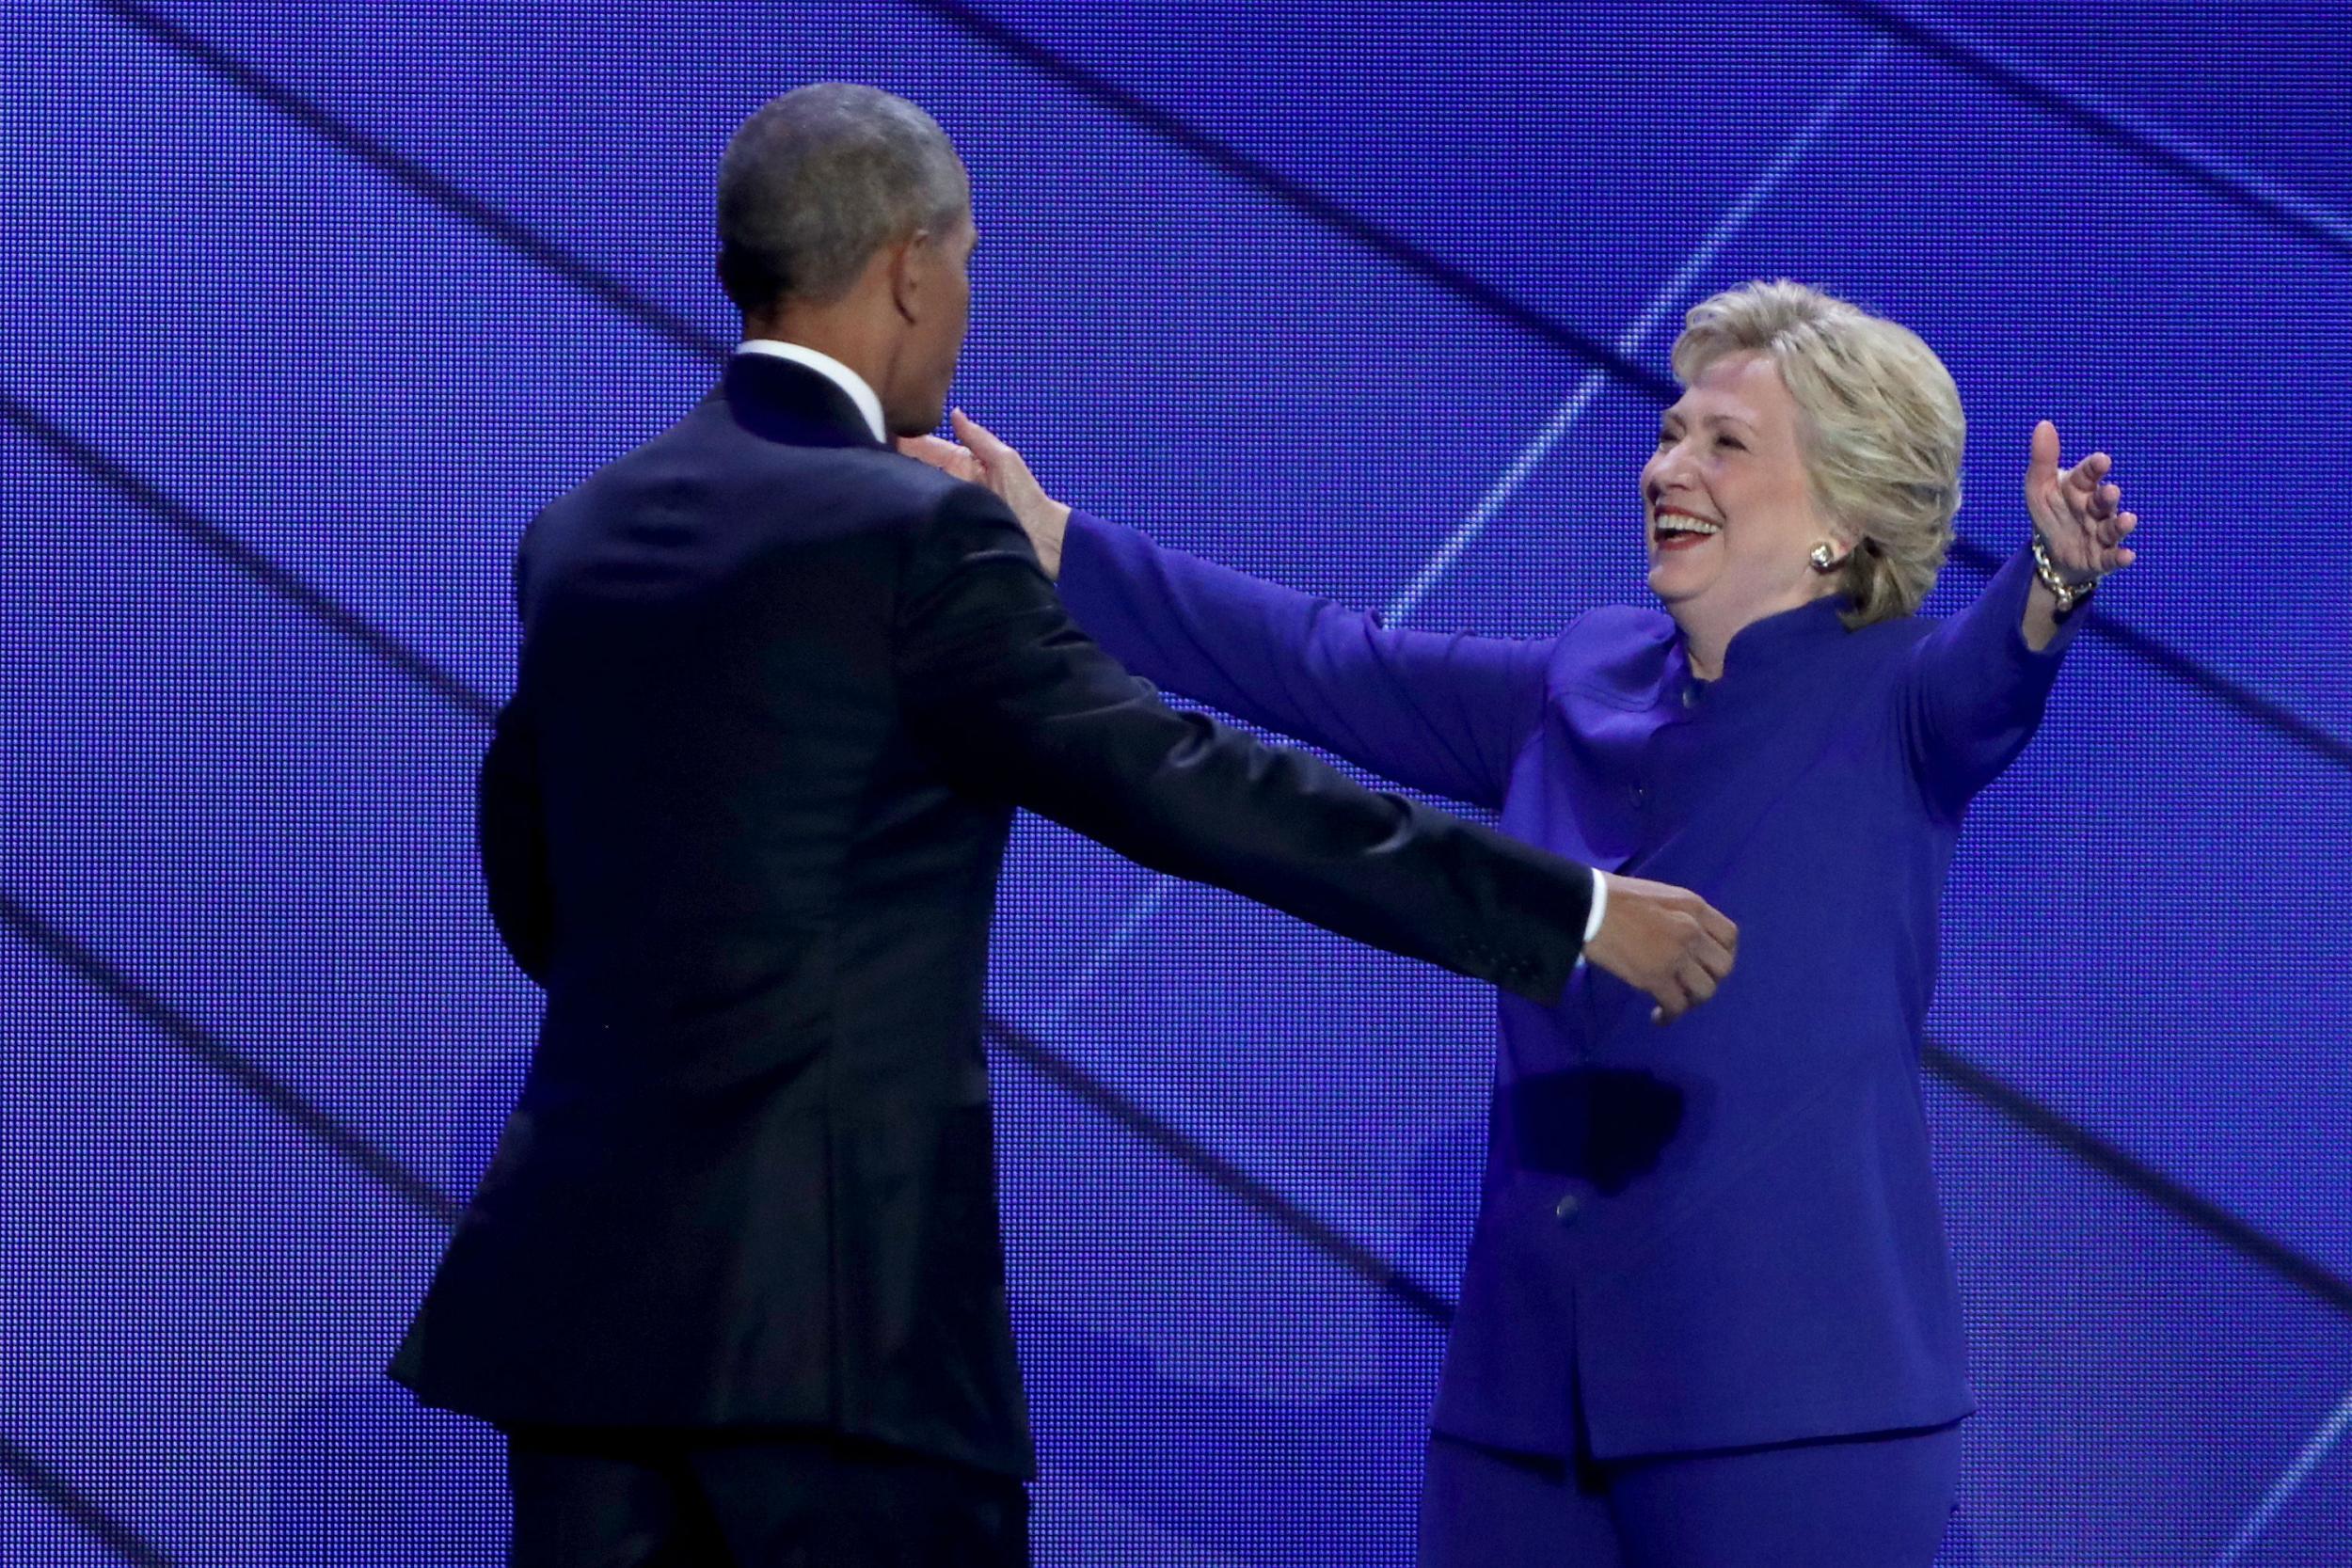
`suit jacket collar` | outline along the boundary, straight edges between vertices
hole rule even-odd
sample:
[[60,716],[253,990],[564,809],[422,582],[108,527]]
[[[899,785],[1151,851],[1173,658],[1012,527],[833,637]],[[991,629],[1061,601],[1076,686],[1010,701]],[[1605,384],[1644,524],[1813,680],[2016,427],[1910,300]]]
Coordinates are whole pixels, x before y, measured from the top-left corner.
[[736,420],[747,429],[767,438],[793,445],[880,448],[865,417],[848,392],[818,371],[771,355],[737,353],[729,357],[720,389]]

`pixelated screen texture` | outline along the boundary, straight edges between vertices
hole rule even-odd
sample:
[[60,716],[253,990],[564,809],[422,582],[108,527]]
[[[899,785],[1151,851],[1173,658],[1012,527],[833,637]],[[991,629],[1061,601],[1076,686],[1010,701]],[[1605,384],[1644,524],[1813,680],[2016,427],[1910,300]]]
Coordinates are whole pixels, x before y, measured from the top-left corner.
[[[2329,1564],[2352,1558],[2352,1317],[2279,1259],[2352,1278],[2343,884],[2352,850],[2344,388],[2352,378],[2352,69],[2338,7],[1454,4],[625,3],[19,0],[0,35],[6,327],[0,539],[0,1561],[490,1565],[504,1528],[494,1437],[416,1407],[379,1375],[519,1079],[536,1004],[486,929],[470,849],[470,774],[512,672],[511,551],[532,510],[698,398],[735,333],[709,273],[708,180],[718,147],[765,96],[809,79],[872,81],[930,106],[972,165],[982,243],[960,402],[1018,443],[1057,494],[1167,543],[1417,626],[1538,637],[1597,605],[1643,601],[1638,471],[1681,309],[1749,277],[1800,277],[1911,325],[1950,363],[1970,414],[1965,541],[1928,610],[1963,607],[2026,531],[2016,485],[2034,420],[2111,451],[2145,524],[2143,564],[2105,592],[2033,747],[1974,809],[1947,893],[1932,1041],[2265,1240],[2266,1261],[1945,1076],[1927,1085],[1979,1396],[1949,1560],[2000,1564]],[[1006,1055],[994,1072],[1016,1318],[1044,1457],[1038,1525],[1043,1563],[1405,1564],[1442,1329],[1219,1182]],[[1470,1228],[1493,1047],[1492,997],[1211,891],[1170,883],[1025,817],[1005,877],[991,1008],[1172,1131],[1444,1298]]]

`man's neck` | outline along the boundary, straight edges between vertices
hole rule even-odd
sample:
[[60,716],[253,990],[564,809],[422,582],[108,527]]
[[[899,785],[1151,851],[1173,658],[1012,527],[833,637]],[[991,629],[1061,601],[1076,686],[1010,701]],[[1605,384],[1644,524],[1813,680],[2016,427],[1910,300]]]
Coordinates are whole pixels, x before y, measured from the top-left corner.
[[741,350],[784,352],[783,356],[792,358],[834,382],[856,405],[864,422],[877,440],[888,443],[889,434],[886,413],[874,376],[820,341],[810,341],[806,336],[794,336],[789,325],[768,322],[755,325],[747,323]]
[[896,347],[873,328],[870,312],[800,307],[744,321],[744,339],[789,342],[826,356],[853,372],[881,396],[887,385]]

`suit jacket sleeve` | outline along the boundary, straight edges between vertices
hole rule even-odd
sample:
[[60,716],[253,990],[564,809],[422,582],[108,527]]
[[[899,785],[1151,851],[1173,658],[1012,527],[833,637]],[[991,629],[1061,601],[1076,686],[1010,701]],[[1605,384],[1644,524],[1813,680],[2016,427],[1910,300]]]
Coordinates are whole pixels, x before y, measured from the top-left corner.
[[1496,983],[1548,1006],[1556,997],[1579,953],[1592,886],[1588,869],[1393,796],[1363,789],[1320,761],[1263,745],[1200,716],[1175,713],[1073,624],[1009,511],[984,490],[960,485],[909,540],[895,654],[908,721],[958,780],[1031,809],[1158,870],[1228,888],[1353,939]]
[[[552,933],[552,898],[537,754],[524,697],[519,690],[499,712],[492,739],[478,772],[476,783],[476,832],[490,912],[497,931],[514,961],[531,979],[546,984]],[[530,535],[528,530],[516,563],[515,589],[518,610],[522,604]]]
[[477,777],[476,808],[477,837],[492,919],[506,950],[527,976],[545,984],[552,928],[544,816],[528,720],[518,699],[504,706]]
[[1999,570],[1973,606],[1937,625],[1915,644],[1900,688],[1905,735],[1915,768],[1930,800],[1942,810],[1957,815],[2020,753],[2041,722],[2061,660],[2087,616],[2080,609],[2062,622],[2053,641],[2038,652],[2026,645],[2022,629],[2026,599],[2034,580],[2030,554],[2022,550]]
[[1079,624],[1123,663],[1159,685],[1259,724],[1310,741],[1392,780],[1490,808],[1500,808],[1513,762],[1540,719],[1549,641],[1504,641],[1387,627],[1376,615],[1281,588],[1152,544],[1139,533],[1073,512],[1064,540],[1059,592]]

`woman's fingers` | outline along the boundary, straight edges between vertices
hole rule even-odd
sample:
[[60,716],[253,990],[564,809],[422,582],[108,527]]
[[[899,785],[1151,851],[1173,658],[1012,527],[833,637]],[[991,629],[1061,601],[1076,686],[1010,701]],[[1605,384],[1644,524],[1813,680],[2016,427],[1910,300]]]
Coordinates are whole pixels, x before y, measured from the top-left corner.
[[993,476],[1001,470],[1001,460],[998,455],[1005,445],[959,408],[950,411],[950,424],[960,440],[972,451],[978,465],[984,472]]
[[951,410],[951,422],[958,435],[975,451],[988,474],[989,486],[1021,511],[1025,498],[1045,499],[1021,453],[959,409]]
[[2122,543],[2137,525],[2137,515],[2122,508],[2122,487],[2110,479],[2115,461],[2108,452],[2095,451],[2062,471],[2058,465],[2060,451],[2055,424],[2046,420],[2036,424],[2025,488],[2030,516],[2052,560],[2067,571],[2106,573],[2133,564],[2137,555]]
[[2137,527],[2137,519],[2135,514],[2122,511],[2112,522],[2112,536],[2104,542],[2106,554],[2106,571],[2119,570],[2133,563],[2137,554],[2122,543]]
[[945,467],[965,452],[965,449],[934,436],[897,437],[896,445],[901,452],[938,467]]
[[1018,461],[1018,454],[1007,444],[963,412],[960,407],[951,411],[951,425],[960,438],[978,455],[984,466],[993,469],[1008,459]]
[[2053,422],[2044,419],[2036,424],[2031,439],[2026,483],[2029,494],[2058,479],[2060,450],[2058,435]]
[[983,477],[980,464],[973,452],[961,446],[932,436],[898,438],[896,444],[899,451],[961,479],[978,483]]
[[2077,527],[2101,515],[2108,504],[2110,493],[2120,500],[2120,488],[2102,483],[2110,464],[2104,453],[2095,453],[2071,468],[2058,489],[2068,520]]

